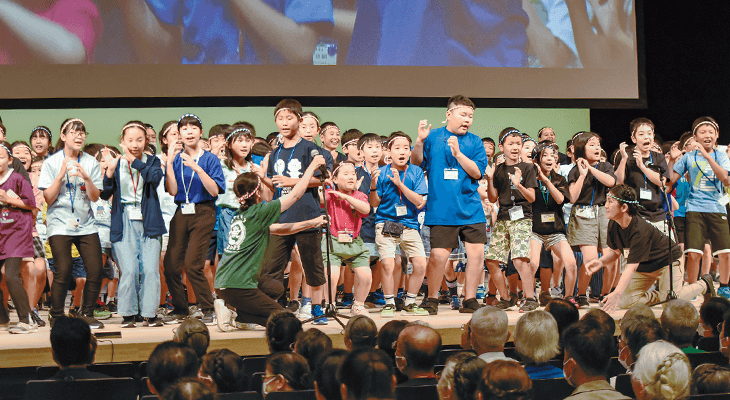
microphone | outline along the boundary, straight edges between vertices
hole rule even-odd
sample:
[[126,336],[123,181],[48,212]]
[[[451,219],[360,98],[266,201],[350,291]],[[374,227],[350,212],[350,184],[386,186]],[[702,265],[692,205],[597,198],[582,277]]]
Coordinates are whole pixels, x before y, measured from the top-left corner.
[[[326,165],[323,165],[318,168],[318,170],[320,173],[319,179],[323,183],[327,176],[327,172]],[[309,155],[313,158],[321,154],[320,153],[317,149],[316,149],[312,149]]]
[[660,172],[662,168],[661,166],[656,164],[650,163],[651,164],[647,164],[646,167],[652,170],[654,170],[658,172]]

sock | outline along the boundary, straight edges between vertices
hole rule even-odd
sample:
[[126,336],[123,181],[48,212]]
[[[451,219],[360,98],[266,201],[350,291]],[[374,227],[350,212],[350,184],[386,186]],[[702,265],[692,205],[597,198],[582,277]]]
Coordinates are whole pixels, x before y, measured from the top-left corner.
[[409,292],[407,294],[406,292],[406,297],[404,301],[404,305],[407,306],[411,304],[415,303],[417,295]]
[[384,297],[386,305],[390,304],[391,305],[395,305],[394,296],[395,295],[385,295]]
[[729,287],[730,284],[728,283],[726,283],[726,284],[720,283],[720,287]]
[[458,296],[457,280],[455,279],[452,281],[446,280],[446,285],[447,285],[450,296],[453,297]]
[[303,306],[313,303],[312,302],[310,297],[303,297],[301,300],[301,301],[300,305]]

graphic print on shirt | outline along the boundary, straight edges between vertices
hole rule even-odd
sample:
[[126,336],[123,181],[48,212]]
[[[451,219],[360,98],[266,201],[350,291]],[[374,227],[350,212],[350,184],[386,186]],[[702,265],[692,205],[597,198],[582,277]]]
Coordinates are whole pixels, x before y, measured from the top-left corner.
[[236,219],[232,224],[230,228],[229,235],[229,239],[228,244],[225,250],[228,251],[237,251],[246,238],[246,230],[245,226],[246,218],[241,219]]
[[[299,159],[294,158],[289,161],[288,165],[286,165],[287,173],[288,176],[294,179],[299,179],[302,175],[302,165]],[[284,175],[285,167],[285,161],[281,159],[276,161],[274,168],[276,175]],[[281,195],[282,196],[289,194],[292,188],[290,187],[283,187]]]
[[718,187],[716,183],[717,179],[712,169],[710,164],[705,160],[699,160],[694,163],[694,167],[698,168],[701,172],[695,176],[695,182],[692,183],[698,190],[706,192],[718,192]]

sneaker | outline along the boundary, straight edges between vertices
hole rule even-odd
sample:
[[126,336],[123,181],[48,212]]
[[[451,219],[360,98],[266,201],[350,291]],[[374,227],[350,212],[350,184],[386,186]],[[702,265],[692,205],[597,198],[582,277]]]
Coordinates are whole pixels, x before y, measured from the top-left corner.
[[81,317],[81,314],[78,308],[74,307],[70,307],[69,310],[68,314],[70,317],[79,318]]
[[216,314],[214,309],[210,309],[202,311],[202,315],[201,321],[206,325],[215,325],[216,323]]
[[297,313],[297,317],[300,319],[305,320],[312,318],[312,303],[308,303],[304,305],[301,305]]
[[110,300],[106,305],[107,308],[110,312],[115,313],[117,312],[117,304],[116,300]]
[[411,304],[405,306],[401,313],[403,315],[426,316],[430,315],[430,312],[428,310],[421,308],[415,303],[411,303]]
[[547,305],[553,297],[548,291],[542,291],[539,296],[539,305],[543,307]]
[[176,313],[174,311],[162,317],[162,322],[165,324],[178,324],[188,317],[188,315]]
[[723,297],[727,299],[730,299],[730,287],[720,287],[717,291],[716,295]]
[[395,305],[396,312],[397,311],[401,311],[405,308],[405,304],[403,299],[395,297],[397,298],[394,299]]
[[12,334],[26,334],[31,333],[38,332],[38,326],[34,323],[26,323],[20,322],[14,326],[8,328],[8,332]]
[[[526,299],[523,305],[519,308],[519,312],[522,313],[533,311],[537,309],[538,307],[538,301],[534,299]],[[544,292],[542,293],[546,293],[548,292]]]
[[[361,315],[367,315],[370,313],[369,312],[364,306],[360,305],[353,305],[350,311],[352,316]],[[382,315],[382,310],[381,312],[381,317]],[[388,306],[387,304],[386,307]]]
[[102,329],[104,328],[104,324],[96,319],[93,315],[85,315],[78,317],[86,321],[89,325],[91,329]]
[[600,296],[592,295],[592,294],[588,296],[588,299],[589,303],[600,303],[602,298],[602,296],[598,295]]
[[482,299],[485,297],[486,293],[486,289],[483,285],[479,285],[481,286],[478,286],[476,294],[476,299]]
[[147,318],[144,318],[143,326],[148,327],[159,327],[164,326],[163,322],[162,322],[161,318],[155,317],[149,318],[145,317]]
[[450,302],[450,295],[448,291],[439,291],[439,304],[449,304]]
[[590,304],[588,300],[587,296],[583,295],[578,295],[576,299],[578,304],[580,307],[581,308],[590,308]]
[[200,319],[203,317],[203,314],[201,310],[199,309],[197,305],[189,305],[188,310],[189,308],[189,315],[192,317]]
[[253,323],[243,323],[236,321],[234,321],[234,328],[237,330],[254,330],[258,328],[258,325]]
[[234,311],[230,309],[225,305],[225,301],[221,299],[214,300],[214,309],[216,318],[216,322],[219,329],[223,332],[227,332],[235,329],[235,318],[237,315]]
[[156,312],[156,318],[163,318],[168,314],[168,310],[166,306],[161,306],[160,308],[159,306]]
[[348,308],[352,306],[354,300],[354,296],[353,293],[344,293],[342,297],[341,303],[343,308]]
[[551,297],[556,298],[561,298],[563,295],[563,293],[560,287],[551,287],[550,289],[550,293]]
[[296,313],[298,310],[300,306],[300,302],[297,300],[290,300],[288,303],[286,308],[293,313]]
[[381,307],[385,305],[386,303],[385,304],[384,294],[381,292],[377,291],[373,293],[373,303],[377,306]]
[[568,296],[564,298],[571,303],[576,306],[577,309],[581,309],[581,307],[580,305],[573,296]]
[[322,309],[321,305],[318,304],[313,306],[311,310],[311,314],[313,318],[317,318],[312,322],[316,325],[327,325],[328,321],[327,317],[324,316],[324,312]]
[[[700,279],[705,282],[706,286],[707,284],[707,289],[705,295],[704,293],[705,300],[706,300],[712,297],[716,297],[717,295],[716,291],[715,290],[713,280],[711,275],[709,274],[704,274]],[[728,291],[728,294],[730,294],[730,291]]]
[[464,301],[462,307],[458,309],[460,313],[472,313],[481,308],[481,304],[480,306],[476,298],[472,298]]
[[450,306],[452,310],[456,310],[460,309],[461,305],[461,302],[458,296],[452,296],[450,300]]
[[35,307],[31,312],[30,315],[32,322],[38,326],[39,327],[44,327],[46,324],[44,320],[39,316],[38,311]]
[[386,318],[393,318],[395,315],[396,310],[396,306],[391,304],[386,304],[381,311],[381,317]]
[[135,323],[135,317],[133,316],[123,316],[123,320],[121,326],[123,328],[133,328],[136,326]]
[[[432,298],[424,298],[424,300],[419,308],[420,309],[425,311],[430,315],[437,315],[438,313],[438,308],[439,306],[438,299]],[[408,307],[404,307],[404,311],[406,308]]]
[[485,305],[494,306],[499,302],[495,294],[488,294],[483,300],[483,301]]
[[506,299],[502,299],[494,305],[496,307],[506,311],[512,308],[513,306],[512,302]]
[[511,292],[510,293],[510,297],[509,301],[510,303],[510,307],[512,307],[516,306],[521,298],[522,292],[520,292],[519,296],[517,293]]
[[111,318],[112,314],[110,311],[105,310],[98,308],[93,310],[93,316],[98,320],[105,320]]

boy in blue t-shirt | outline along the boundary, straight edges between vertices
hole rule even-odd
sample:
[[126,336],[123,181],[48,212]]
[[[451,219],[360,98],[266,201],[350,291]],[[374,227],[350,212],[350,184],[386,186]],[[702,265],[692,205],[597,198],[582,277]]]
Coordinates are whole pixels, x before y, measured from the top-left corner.
[[395,302],[395,284],[393,280],[393,273],[395,265],[395,250],[400,245],[414,266],[408,284],[403,313],[413,315],[428,315],[428,311],[422,309],[414,303],[425,274],[427,261],[422,241],[418,230],[419,226],[417,218],[418,210],[425,206],[424,195],[429,194],[423,171],[420,167],[409,164],[411,153],[411,140],[409,136],[396,132],[391,135],[387,143],[393,164],[382,166],[373,176],[374,185],[371,185],[370,198],[371,205],[377,208],[375,219],[376,243],[383,268],[381,278],[386,306],[381,311],[381,317],[394,317],[396,309]]
[[431,130],[426,120],[420,121],[417,139],[412,151],[412,163],[421,166],[429,178],[425,225],[430,226],[431,255],[427,269],[428,295],[421,306],[432,315],[438,314],[438,298],[446,264],[452,249],[457,247],[459,237],[464,242],[467,256],[466,277],[464,289],[464,302],[459,312],[471,313],[479,308],[476,296],[484,258],[484,246],[486,242],[485,217],[477,190],[479,186],[478,182],[487,165],[487,158],[481,139],[468,131],[473,121],[475,107],[473,102],[465,96],[457,95],[448,100],[445,127]]

